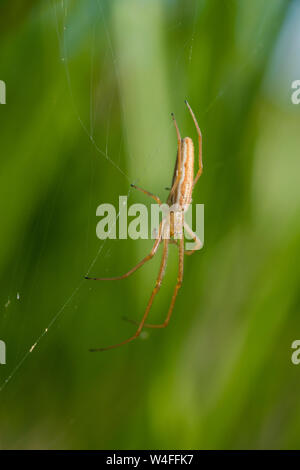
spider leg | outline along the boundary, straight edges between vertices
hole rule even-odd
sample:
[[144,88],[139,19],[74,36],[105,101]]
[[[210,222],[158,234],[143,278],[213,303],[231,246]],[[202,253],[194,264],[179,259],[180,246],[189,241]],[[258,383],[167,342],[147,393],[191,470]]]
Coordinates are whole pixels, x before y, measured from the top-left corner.
[[97,278],[85,276],[85,279],[90,280],[102,280],[100,281],[120,280],[124,279],[128,277],[141,267],[148,261],[153,258],[160,244],[162,237],[162,226],[163,220],[160,224],[159,228],[158,235],[152,248],[152,249],[149,254],[145,257],[136,265],[130,270],[126,273],[120,276],[108,278]]
[[199,238],[192,230],[187,223],[184,223],[184,228],[189,234],[192,237],[196,244],[194,248],[191,250],[185,250],[184,254],[185,253],[187,255],[192,255],[195,251],[200,249],[203,247],[203,243],[202,242]]
[[155,286],[152,292],[145,311],[142,319],[134,335],[127,339],[119,343],[103,348],[90,349],[91,352],[104,351],[110,349],[116,348],[123,345],[128,343],[137,338],[140,334],[147,318],[155,297],[158,292],[160,288],[163,277],[164,277],[167,259],[168,253],[168,245],[169,239],[163,239],[164,245],[163,254],[159,271]]
[[[177,161],[176,163],[174,176],[173,178],[174,180],[169,197],[169,201],[170,200],[176,189],[181,177],[181,138],[180,133],[175,117],[173,113],[171,113],[171,114],[174,124],[176,130],[177,138],[177,148],[178,146],[177,155]],[[177,176],[176,173],[176,169],[177,171]]]
[[171,317],[174,307],[176,298],[179,290],[182,284],[183,277],[184,255],[184,237],[182,236],[179,243],[179,263],[177,281],[168,312],[165,321],[161,324],[149,324],[145,323],[143,327],[154,328],[163,328],[167,327]]
[[162,204],[161,200],[156,196],[150,192],[139,187],[133,184],[131,184],[131,188],[132,187],[142,192],[152,198],[160,205]]
[[188,102],[185,99],[185,102],[188,108],[194,122],[197,132],[198,136],[199,156],[199,168],[197,172],[196,176],[193,183],[193,187],[194,187],[201,175],[203,170],[202,155],[202,134],[195,116]]

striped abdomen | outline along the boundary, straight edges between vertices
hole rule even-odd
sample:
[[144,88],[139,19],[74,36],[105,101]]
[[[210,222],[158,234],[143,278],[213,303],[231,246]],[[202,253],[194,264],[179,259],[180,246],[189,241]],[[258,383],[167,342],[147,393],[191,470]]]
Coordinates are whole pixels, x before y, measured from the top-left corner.
[[[179,182],[174,191],[170,193],[168,200],[169,205],[177,204],[181,208],[182,208],[186,211],[188,207],[191,202],[192,191],[193,187],[194,171],[194,148],[192,138],[186,137],[181,140],[181,173]],[[172,187],[178,176],[179,171],[178,164],[178,154],[177,158],[173,176]]]

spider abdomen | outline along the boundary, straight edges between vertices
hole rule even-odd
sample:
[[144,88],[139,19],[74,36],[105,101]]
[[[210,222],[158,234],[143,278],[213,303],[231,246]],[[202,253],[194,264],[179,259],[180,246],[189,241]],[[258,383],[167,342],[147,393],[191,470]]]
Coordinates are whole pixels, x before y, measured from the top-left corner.
[[[173,195],[171,203],[178,206],[185,211],[187,210],[189,205],[191,202],[193,185],[194,171],[194,147],[192,139],[188,137],[181,140],[181,172],[180,179],[176,188]],[[178,159],[177,157],[176,166],[176,176],[178,173]]]

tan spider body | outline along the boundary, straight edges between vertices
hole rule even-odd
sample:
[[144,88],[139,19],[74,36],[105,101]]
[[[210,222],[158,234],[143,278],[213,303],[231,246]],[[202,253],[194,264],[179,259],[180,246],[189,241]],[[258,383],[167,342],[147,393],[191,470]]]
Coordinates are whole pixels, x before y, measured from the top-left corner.
[[186,211],[192,199],[192,195],[194,174],[194,148],[192,138],[187,137],[183,139],[182,138],[180,143],[181,165],[181,175],[179,180],[177,186],[173,187],[179,174],[178,163],[178,153],[177,156],[172,184],[172,188],[167,201],[168,205],[173,206],[171,205],[177,204],[181,209],[182,207]]
[[[192,200],[192,196],[194,172],[194,148],[192,139],[188,137],[180,140],[180,146],[181,168],[179,168],[178,161],[179,163],[178,152],[174,172],[172,183],[172,188],[167,201],[168,206],[170,206],[170,220],[167,229],[171,238],[177,239],[181,237],[182,231],[182,213],[187,211]],[[175,184],[176,180],[178,181],[177,185]]]
[[[150,253],[128,272],[121,276],[110,278],[94,278],[86,277],[86,279],[99,280],[120,280],[128,277],[148,261],[155,255],[160,244],[163,243],[163,253],[158,276],[153,290],[141,321],[134,335],[127,339],[119,343],[103,348],[90,349],[93,351],[102,351],[123,345],[137,338],[144,327],[153,328],[163,328],[168,325],[174,306],[178,291],[182,285],[183,275],[184,254],[190,255],[203,245],[197,236],[188,225],[184,222],[184,214],[187,210],[192,200],[192,195],[193,189],[202,172],[202,139],[201,132],[194,114],[186,100],[186,104],[192,117],[197,130],[199,150],[199,168],[194,180],[194,148],[192,139],[188,137],[181,139],[179,130],[173,114],[172,115],[177,135],[177,157],[172,180],[172,187],[167,200],[169,211],[160,224],[156,240]],[[178,247],[179,253],[178,272],[177,281],[168,312],[165,321],[160,324],[148,324],[146,321],[154,299],[160,288],[165,272],[168,253],[168,247],[169,243],[175,243]],[[184,251],[184,241],[183,228],[192,237],[195,242],[195,246],[193,250]],[[154,199],[159,205],[163,205],[161,201],[158,197],[147,191],[134,185],[131,186]],[[137,323],[131,320],[132,323]]]

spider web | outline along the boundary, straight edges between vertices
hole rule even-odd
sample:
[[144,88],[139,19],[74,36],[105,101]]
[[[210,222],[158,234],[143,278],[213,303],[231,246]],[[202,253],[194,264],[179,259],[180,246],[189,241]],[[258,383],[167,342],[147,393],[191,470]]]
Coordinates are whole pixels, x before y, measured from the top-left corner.
[[[70,8],[70,0],[49,0],[55,23],[60,53],[60,60],[63,66],[73,109],[83,132],[86,136],[86,145],[92,145],[99,158],[109,163],[122,177],[128,184],[127,196],[131,194],[130,183],[134,183],[141,178],[140,174],[129,173],[120,165],[119,157],[110,155],[108,148],[108,143],[110,134],[111,106],[107,110],[106,144],[102,147],[97,141],[95,134],[95,122],[98,109],[95,105],[95,95],[102,92],[94,77],[95,65],[99,59],[96,52],[96,34],[99,28],[103,28],[105,32],[106,44],[106,53],[110,57],[111,65],[118,87],[118,97],[123,115],[124,128],[123,135],[123,141],[127,141],[125,105],[122,98],[120,81],[119,60],[115,53],[109,24],[106,18],[102,2],[97,0],[97,13],[92,23],[92,29],[90,43],[90,95],[89,102],[90,112],[89,123],[83,118],[77,104],[73,86],[72,76],[69,65],[69,53],[67,35],[71,27],[69,22]],[[37,352],[42,341],[52,330],[53,326],[63,314],[68,306],[72,303],[86,282],[83,277],[74,287],[71,293],[67,295],[61,306],[51,315],[51,319],[46,325],[42,327],[41,332],[22,354],[21,358],[0,385],[0,392],[2,392],[12,380],[32,354]],[[187,58],[188,65],[191,66],[193,61],[194,45],[197,35],[196,26],[197,18],[204,3],[195,0],[193,20],[186,41],[178,50],[175,71],[182,57]],[[221,86],[206,108],[198,114],[200,121],[210,113],[233,84],[229,81]],[[166,132],[173,131],[171,119],[168,128],[162,129],[161,134],[154,139],[153,149],[144,161],[148,162],[144,166],[146,170],[152,157],[157,151]],[[99,247],[90,260],[85,274],[89,274],[96,263],[103,255],[107,241],[100,242]],[[252,50],[249,56],[249,62],[260,50],[262,43],[258,39],[257,47]],[[91,166],[91,192],[93,191],[94,177]],[[264,25],[263,21],[256,37],[261,37]],[[127,150],[130,159],[134,161],[134,157],[131,153],[129,144]],[[87,240],[91,224],[89,219],[87,230]],[[239,70],[247,67],[248,61]],[[173,28],[181,27],[180,23]],[[118,212],[117,219],[119,218],[120,212]]]

